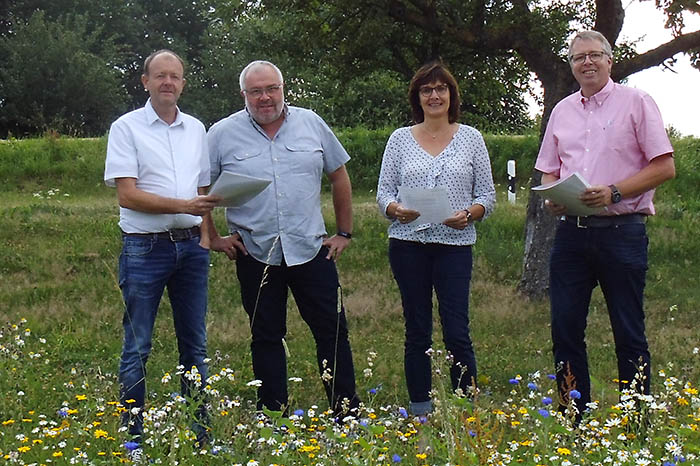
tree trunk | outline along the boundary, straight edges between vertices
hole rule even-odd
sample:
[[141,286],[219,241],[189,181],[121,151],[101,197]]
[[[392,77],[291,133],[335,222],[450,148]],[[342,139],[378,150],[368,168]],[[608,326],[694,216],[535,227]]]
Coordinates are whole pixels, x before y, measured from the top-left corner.
[[[522,275],[518,287],[521,292],[530,298],[539,299],[543,298],[547,295],[549,286],[549,257],[554,238],[557,219],[544,208],[544,200],[534,192],[530,191],[527,209],[524,237],[524,251]],[[551,112],[556,104],[563,98],[575,91],[578,87],[567,65],[559,66],[552,69],[540,77],[545,90],[544,101],[544,108],[540,134],[540,141],[542,140]],[[542,173],[534,169],[531,178],[533,187],[541,184]]]

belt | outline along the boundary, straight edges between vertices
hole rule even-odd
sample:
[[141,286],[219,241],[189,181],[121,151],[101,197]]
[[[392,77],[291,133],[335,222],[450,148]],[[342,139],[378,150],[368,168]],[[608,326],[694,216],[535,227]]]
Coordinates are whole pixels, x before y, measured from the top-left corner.
[[160,239],[167,239],[174,242],[189,240],[200,236],[200,226],[194,226],[194,227],[183,229],[174,229],[163,232],[147,233],[126,233],[122,232],[123,236],[153,237]]
[[579,228],[607,228],[620,225],[635,224],[641,224],[645,223],[646,215],[637,213],[632,214],[603,216],[572,216],[570,215],[562,216],[561,221],[576,225]]

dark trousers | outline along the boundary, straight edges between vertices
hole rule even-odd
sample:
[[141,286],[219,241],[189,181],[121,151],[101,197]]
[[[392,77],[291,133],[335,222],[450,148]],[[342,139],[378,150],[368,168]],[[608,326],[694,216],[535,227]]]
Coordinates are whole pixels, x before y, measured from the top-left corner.
[[460,388],[465,392],[476,382],[477,373],[476,360],[470,335],[469,320],[469,293],[472,265],[472,246],[455,246],[439,244],[427,244],[391,239],[389,245],[389,261],[401,294],[405,323],[405,352],[404,357],[406,380],[413,414],[422,414],[430,409],[431,371],[430,357],[425,353],[432,345],[433,288],[435,290],[445,346],[454,358],[450,373],[453,389]]
[[[605,228],[579,228],[572,223],[560,222],[556,234],[550,261],[550,290],[553,349],[561,405],[568,405],[570,391],[575,388],[582,396],[575,401],[580,413],[591,400],[589,370],[585,339],[585,333],[592,290],[599,283],[605,298],[614,338],[620,384],[620,389],[630,388],[634,380],[637,392],[649,393],[650,375],[650,355],[645,334],[643,296],[647,266],[647,251],[648,241],[645,223],[618,225]],[[643,380],[637,380],[641,373]]]
[[347,399],[346,406],[350,409],[357,407],[359,400],[356,394],[354,370],[344,309],[338,306],[339,284],[335,262],[326,259],[328,249],[323,246],[317,256],[309,262],[294,266],[288,266],[283,263],[278,266],[267,266],[248,255],[237,258],[237,274],[241,287],[242,302],[250,320],[252,337],[251,347],[254,376],[263,383],[258,389],[258,410],[264,407],[277,411],[288,408],[286,355],[282,340],[286,334],[287,299],[289,290],[291,290],[302,317],[309,327],[316,342],[318,368],[321,374],[326,372],[332,377],[323,381],[326,393],[335,414],[343,413],[343,401]]

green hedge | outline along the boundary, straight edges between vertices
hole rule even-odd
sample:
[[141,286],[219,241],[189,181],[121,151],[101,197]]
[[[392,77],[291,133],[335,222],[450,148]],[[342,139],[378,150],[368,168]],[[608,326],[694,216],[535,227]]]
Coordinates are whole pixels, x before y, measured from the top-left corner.
[[[0,141],[0,191],[25,191],[56,188],[73,193],[89,192],[103,185],[102,180],[106,147],[106,138],[90,139],[77,139],[48,135],[42,138],[33,139]],[[353,159],[347,165],[355,189],[375,190],[384,147],[393,128],[370,130],[363,128],[339,130],[337,135]],[[497,183],[503,183],[507,180],[506,167],[508,159],[516,160],[518,185],[528,186],[538,148],[537,136],[517,136],[485,135],[485,140],[490,154],[494,178]],[[700,206],[696,189],[700,184],[700,138],[681,138],[673,141],[676,154],[677,179],[662,186],[664,193],[682,197],[687,207]]]

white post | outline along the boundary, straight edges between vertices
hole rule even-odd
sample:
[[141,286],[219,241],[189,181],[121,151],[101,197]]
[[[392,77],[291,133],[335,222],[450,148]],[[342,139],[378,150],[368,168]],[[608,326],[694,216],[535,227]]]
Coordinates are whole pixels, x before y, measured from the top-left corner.
[[515,176],[516,176],[515,160],[508,160],[507,164],[508,184],[508,199],[510,203],[516,203],[516,190],[515,192],[516,184],[516,180]]

